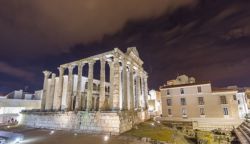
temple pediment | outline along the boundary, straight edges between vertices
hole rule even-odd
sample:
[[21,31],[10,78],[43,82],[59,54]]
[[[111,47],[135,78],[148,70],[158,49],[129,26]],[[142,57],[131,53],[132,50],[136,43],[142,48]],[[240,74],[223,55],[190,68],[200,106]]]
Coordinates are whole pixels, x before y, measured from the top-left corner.
[[135,56],[139,57],[139,53],[136,47],[130,47],[127,49],[127,53],[129,56],[132,52]]

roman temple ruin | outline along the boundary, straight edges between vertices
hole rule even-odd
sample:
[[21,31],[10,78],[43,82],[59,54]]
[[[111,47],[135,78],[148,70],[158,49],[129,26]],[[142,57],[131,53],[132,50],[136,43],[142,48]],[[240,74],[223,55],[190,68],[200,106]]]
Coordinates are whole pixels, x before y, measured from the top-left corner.
[[[148,103],[148,88],[147,81],[148,77],[147,73],[143,68],[143,62],[140,58],[137,49],[134,47],[129,47],[125,53],[117,48],[107,52],[61,65],[58,68],[60,76],[56,77],[56,74],[49,71],[43,71],[44,77],[43,92],[41,102],[41,110],[37,111],[27,111],[22,113],[22,124],[28,126],[33,127],[55,129],[63,130],[64,129],[90,133],[109,133],[118,134],[131,129],[133,125],[142,122],[149,118],[147,113]],[[99,62],[100,80],[94,79],[94,74],[96,70],[94,65]],[[84,69],[88,67],[88,76],[83,76]]]

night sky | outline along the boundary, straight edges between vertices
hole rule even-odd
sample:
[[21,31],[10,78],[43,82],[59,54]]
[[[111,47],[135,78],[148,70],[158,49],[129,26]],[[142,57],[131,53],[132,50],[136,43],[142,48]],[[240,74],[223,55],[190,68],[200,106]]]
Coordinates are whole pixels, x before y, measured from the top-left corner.
[[173,79],[179,74],[185,74],[196,77],[196,79],[211,81],[214,86],[225,86],[229,85],[250,86],[250,0],[125,0],[121,1],[113,0],[82,0],[76,1],[50,0],[1,0],[0,6],[0,94],[9,92],[15,89],[26,89],[30,91],[41,89],[43,84],[43,76],[42,71],[46,69],[58,73],[57,67],[61,64],[97,54],[119,47],[121,50],[125,51],[127,47],[136,46],[144,62],[144,66],[149,75],[149,87],[156,89],[167,80]]

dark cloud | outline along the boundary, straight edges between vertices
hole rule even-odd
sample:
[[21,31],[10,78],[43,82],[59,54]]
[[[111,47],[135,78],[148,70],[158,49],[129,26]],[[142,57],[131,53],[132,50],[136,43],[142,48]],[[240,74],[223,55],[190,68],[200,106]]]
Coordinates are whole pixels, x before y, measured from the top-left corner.
[[0,60],[0,73],[15,77],[26,81],[33,82],[35,81],[35,76],[32,72],[25,70],[22,68],[18,68],[10,65],[4,62],[1,62]]
[[138,0],[119,1],[113,0],[99,1],[95,0],[77,1],[40,1],[0,1],[0,43],[1,51],[0,56],[2,62],[12,66],[16,66],[21,69],[35,74],[36,83],[28,82],[18,81],[19,85],[11,84],[11,80],[18,82],[13,78],[8,79],[0,75],[0,85],[7,85],[16,88],[21,87],[21,85],[31,85],[35,88],[41,88],[43,76],[41,71],[45,69],[51,70],[57,72],[56,67],[61,64],[106,51],[119,46],[124,52],[127,47],[134,46],[138,48],[140,55],[145,62],[145,67],[149,74],[149,87],[156,88],[167,80],[175,78],[177,74],[187,74],[195,77],[201,80],[211,80],[215,86],[224,86],[234,84],[242,86],[250,85],[249,66],[250,61],[249,57],[250,27],[250,2],[243,0],[199,0],[198,2],[194,0],[180,0],[170,1],[160,0],[152,1],[148,0],[144,1]]
[[57,54],[69,50],[70,47],[78,43],[87,43],[99,40],[100,41],[105,34],[114,34],[119,30],[129,21],[136,21],[142,19],[159,16],[165,12],[170,12],[178,7],[192,3],[196,0],[176,0],[172,1],[166,0],[143,0],[145,1],[137,0],[128,0],[124,1],[110,0],[77,0],[73,1],[63,0],[54,0],[50,1],[46,0],[27,0],[25,1],[11,0],[0,2],[0,39],[1,37],[0,47],[9,53],[16,52],[21,56],[25,55],[30,57],[35,56],[40,56],[44,54]]

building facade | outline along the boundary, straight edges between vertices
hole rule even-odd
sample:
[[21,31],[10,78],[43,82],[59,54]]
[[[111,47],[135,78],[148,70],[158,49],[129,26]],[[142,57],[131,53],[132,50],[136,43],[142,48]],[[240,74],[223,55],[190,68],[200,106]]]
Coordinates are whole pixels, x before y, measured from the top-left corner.
[[184,84],[170,85],[163,86],[160,88],[162,99],[162,105],[163,119],[170,122],[179,122],[181,126],[184,123],[190,123],[186,125],[190,125],[195,129],[202,129],[209,130],[219,128],[227,129],[231,129],[237,126],[241,123],[248,111],[246,103],[246,97],[240,93],[238,93],[238,90],[225,88],[212,88],[211,83],[207,82],[208,83],[190,83],[188,82]]
[[41,103],[40,99],[41,93],[41,91],[37,91],[33,94],[25,92],[22,90],[16,90],[0,98],[0,123],[6,123],[12,119],[17,120],[19,123],[21,118],[20,112],[24,110],[40,109]]

